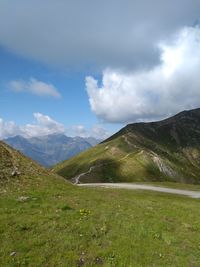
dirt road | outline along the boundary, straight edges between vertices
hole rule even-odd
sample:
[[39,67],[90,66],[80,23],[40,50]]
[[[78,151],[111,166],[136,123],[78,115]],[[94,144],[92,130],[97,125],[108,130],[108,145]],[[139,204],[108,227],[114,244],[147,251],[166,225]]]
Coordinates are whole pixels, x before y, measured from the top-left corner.
[[114,188],[124,189],[137,190],[147,190],[165,193],[169,193],[174,194],[187,196],[193,198],[200,198],[200,191],[193,191],[189,190],[175,189],[164,187],[148,185],[139,184],[127,183],[90,183],[88,184],[78,184],[78,186],[89,187],[95,187]]

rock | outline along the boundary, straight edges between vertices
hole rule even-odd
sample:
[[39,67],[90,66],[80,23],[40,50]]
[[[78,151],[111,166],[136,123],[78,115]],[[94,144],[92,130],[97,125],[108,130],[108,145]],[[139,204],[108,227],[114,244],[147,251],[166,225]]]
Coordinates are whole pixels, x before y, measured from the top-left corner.
[[12,177],[21,175],[21,171],[20,173],[16,167],[12,172],[11,175]]
[[16,252],[14,251],[10,253],[10,257],[11,255],[12,257],[16,255]]
[[31,197],[25,196],[20,196],[20,198],[19,196],[17,200],[23,202],[29,199]]
[[103,259],[99,257],[96,257],[95,262],[97,265],[103,265]]
[[13,172],[12,170],[11,176],[16,176],[17,172],[14,170]]

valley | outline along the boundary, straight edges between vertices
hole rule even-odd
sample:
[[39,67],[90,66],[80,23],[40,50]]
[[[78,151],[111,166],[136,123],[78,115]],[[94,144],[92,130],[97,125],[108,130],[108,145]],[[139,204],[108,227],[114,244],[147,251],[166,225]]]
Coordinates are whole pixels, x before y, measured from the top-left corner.
[[24,0],[16,1],[0,0],[0,267],[200,267],[200,0],[151,1],[143,0],[71,0]]
[[[144,124],[128,125],[115,135],[85,152],[81,153],[73,158],[58,164],[51,169],[46,169],[3,142],[0,142],[0,236],[1,243],[0,250],[0,266],[70,266],[74,267],[89,266],[132,266],[164,266],[200,266],[199,248],[200,232],[199,216],[200,189],[199,176],[199,110],[193,110],[158,123]],[[171,136],[171,126],[177,134],[174,141],[174,132]],[[179,120],[184,128],[180,129]],[[183,144],[180,138],[184,138]]]

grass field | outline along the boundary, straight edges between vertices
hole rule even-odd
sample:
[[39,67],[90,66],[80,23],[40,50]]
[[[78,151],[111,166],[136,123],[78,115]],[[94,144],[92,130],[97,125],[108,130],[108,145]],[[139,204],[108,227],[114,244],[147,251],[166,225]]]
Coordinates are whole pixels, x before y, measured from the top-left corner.
[[0,266],[4,267],[11,266],[30,266],[34,267],[41,266],[56,267],[61,266],[65,267],[82,266],[117,266],[122,267],[159,266],[200,266],[200,200],[173,195],[151,192],[96,188],[92,189],[73,186],[60,178],[41,176],[40,177],[24,178],[1,186],[0,205]]

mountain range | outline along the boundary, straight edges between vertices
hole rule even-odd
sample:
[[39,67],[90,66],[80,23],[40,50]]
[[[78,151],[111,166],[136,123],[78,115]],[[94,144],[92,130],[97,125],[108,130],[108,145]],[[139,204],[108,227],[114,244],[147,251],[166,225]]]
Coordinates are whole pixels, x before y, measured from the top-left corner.
[[49,135],[38,137],[27,138],[20,136],[11,137],[4,140],[3,141],[12,147],[20,151],[25,155],[29,157],[45,167],[50,167],[79,153],[90,148],[101,141],[91,137],[86,138],[80,137],[69,137],[63,134],[52,134]]
[[[0,266],[89,266],[173,266],[199,266],[199,242],[200,238],[199,223],[200,212],[199,207],[199,199],[194,199],[174,194],[167,194],[145,190],[136,190],[100,188],[73,185],[63,178],[53,173],[51,169],[46,169],[6,144],[0,141],[0,238],[1,242],[0,251]],[[81,154],[73,159],[74,164],[74,170],[69,165],[65,167],[71,172],[68,176],[66,171],[64,177],[71,177],[73,171],[79,176],[80,182],[86,182],[88,179],[102,181],[104,176],[115,182],[122,173],[120,168],[127,167],[129,173],[135,170],[136,158],[143,154],[141,149],[137,153],[131,145],[141,146],[139,136],[137,141],[130,135],[133,131],[132,127],[127,127],[111,139]],[[177,192],[193,192],[187,190],[194,189],[194,197],[199,196],[199,185],[189,185],[170,183],[162,183],[167,186],[179,188],[179,190],[171,189]],[[192,134],[191,143],[196,148],[196,136]],[[102,159],[105,153],[105,158],[112,155],[115,161]],[[146,146],[144,153],[153,153]],[[142,171],[137,175],[143,178]],[[119,158],[118,151],[124,155]],[[81,172],[88,173],[80,177]],[[128,176],[123,175],[121,181]],[[150,175],[145,177],[151,179]],[[68,163],[72,164],[72,159]],[[191,120],[196,124],[195,120]]]
[[174,116],[164,120],[155,122],[129,124],[111,137],[100,144],[70,159],[59,164],[53,168],[53,171],[76,183],[99,182],[122,182],[145,181],[169,181],[195,183],[200,183],[200,108],[192,110],[184,111]]

